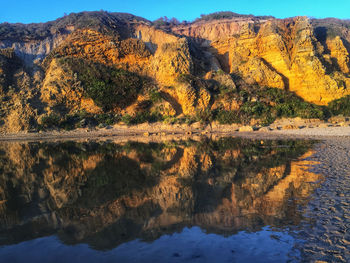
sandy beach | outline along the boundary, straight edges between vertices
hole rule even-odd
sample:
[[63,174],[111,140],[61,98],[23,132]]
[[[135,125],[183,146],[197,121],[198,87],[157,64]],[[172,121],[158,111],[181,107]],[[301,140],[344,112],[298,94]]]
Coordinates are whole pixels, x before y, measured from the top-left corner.
[[[315,154],[310,159],[319,163],[310,169],[309,171],[324,175],[324,180],[321,185],[312,196],[308,204],[303,212],[305,218],[302,227],[304,231],[298,233],[299,237],[307,241],[300,248],[303,259],[307,262],[350,262],[350,179],[349,175],[350,167],[350,141],[348,138],[334,137],[319,142],[314,148]],[[342,135],[349,131],[345,129],[331,130],[323,131],[329,134],[337,134]],[[322,130],[313,132],[315,134],[320,133]],[[308,221],[313,218],[312,222]]]
[[333,137],[346,137],[350,136],[350,126],[342,124],[343,125],[327,123],[319,124],[315,127],[302,125],[286,124],[270,127],[239,126],[237,125],[210,125],[202,127],[199,123],[191,126],[185,125],[166,125],[157,123],[155,124],[145,124],[132,126],[120,125],[108,126],[104,128],[82,128],[70,131],[58,130],[35,132],[6,133],[0,135],[0,141],[15,141],[60,140],[71,139],[94,138],[121,137],[125,139],[129,139],[139,137],[148,137],[150,141],[177,138],[181,137],[185,138],[193,136],[207,136],[211,137],[224,136],[247,137],[252,138],[300,138],[323,139]]

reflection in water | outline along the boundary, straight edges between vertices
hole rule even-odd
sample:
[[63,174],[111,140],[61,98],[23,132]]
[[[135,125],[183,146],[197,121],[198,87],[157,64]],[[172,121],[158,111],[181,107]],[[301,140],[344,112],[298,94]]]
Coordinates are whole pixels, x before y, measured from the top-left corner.
[[[0,144],[0,246],[0,256],[7,255],[9,260],[20,256],[15,251],[20,250],[41,251],[43,239],[48,252],[51,245],[62,250],[50,253],[51,257],[56,256],[63,258],[63,251],[86,256],[88,261],[103,255],[105,259],[129,257],[129,261],[138,262],[140,256],[156,262],[163,259],[165,254],[170,255],[173,261],[182,260],[185,255],[194,260],[203,256],[210,262],[210,251],[204,247],[230,246],[231,255],[224,258],[231,259],[239,255],[241,260],[246,259],[258,261],[260,256],[273,247],[270,260],[282,261],[293,248],[293,242],[290,236],[284,234],[286,229],[298,225],[302,219],[301,207],[306,204],[310,195],[319,184],[321,176],[307,171],[307,166],[313,163],[304,159],[313,153],[311,149],[313,142],[305,141],[266,141],[229,138],[222,138],[215,141],[207,139],[200,141],[170,141],[161,143],[113,142],[17,143]],[[166,251],[171,244],[182,251]],[[148,252],[131,255],[133,250]],[[158,258],[152,259],[152,254]]]

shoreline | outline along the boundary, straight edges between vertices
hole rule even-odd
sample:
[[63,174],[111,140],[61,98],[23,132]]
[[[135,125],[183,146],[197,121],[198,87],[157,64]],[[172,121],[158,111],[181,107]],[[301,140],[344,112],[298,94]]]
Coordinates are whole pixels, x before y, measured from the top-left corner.
[[200,127],[173,127],[170,125],[142,125],[129,127],[118,125],[111,127],[96,129],[81,128],[70,131],[60,131],[56,130],[41,132],[25,132],[1,134],[0,138],[0,142],[23,141],[57,141],[68,140],[91,139],[116,139],[127,140],[143,138],[149,141],[156,141],[207,136],[211,138],[220,137],[229,137],[227,136],[257,139],[316,139],[324,140],[328,138],[343,137],[350,137],[350,126],[322,127],[316,127],[312,128],[308,127],[287,129],[276,129],[270,130],[262,128],[251,131],[239,131],[239,126],[231,125],[221,125],[221,127],[206,127],[201,129]]
[[[321,141],[314,146],[315,153],[308,159],[317,163],[309,167],[309,172],[320,174],[324,176],[324,180],[311,196],[307,205],[303,210],[306,219],[300,223],[303,228],[302,235],[297,234],[297,238],[304,240],[300,247],[300,251],[305,262],[349,262],[350,258],[349,245],[349,239],[348,230],[346,226],[350,224],[350,211],[349,206],[350,200],[350,196],[346,194],[350,191],[350,180],[348,173],[350,166],[350,140],[345,137],[334,137]],[[311,224],[308,218],[314,218]]]

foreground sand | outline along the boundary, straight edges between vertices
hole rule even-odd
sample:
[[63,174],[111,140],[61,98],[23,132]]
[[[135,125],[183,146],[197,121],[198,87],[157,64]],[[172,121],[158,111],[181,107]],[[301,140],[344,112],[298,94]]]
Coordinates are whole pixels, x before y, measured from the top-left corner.
[[[299,246],[302,256],[304,262],[350,262],[350,175],[350,142],[349,138],[333,137],[321,141],[314,147],[315,153],[310,159],[315,162],[320,163],[311,168],[311,172],[322,174],[324,179],[320,186],[311,197],[309,202],[303,211],[304,219],[300,226],[303,231],[296,233],[296,237],[304,241]],[[350,130],[341,128],[342,129],[327,129],[327,134],[341,134]],[[314,132],[314,134],[322,131],[321,129]]]
[[322,137],[346,136],[350,136],[350,127],[317,127],[315,128],[304,128],[300,129],[280,130],[275,130],[269,132],[272,134],[293,135],[300,136]]

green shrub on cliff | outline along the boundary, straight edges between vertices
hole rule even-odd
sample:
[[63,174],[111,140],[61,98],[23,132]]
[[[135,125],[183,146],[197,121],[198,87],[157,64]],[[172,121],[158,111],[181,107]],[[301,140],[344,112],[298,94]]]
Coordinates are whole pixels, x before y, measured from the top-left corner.
[[96,114],[94,117],[95,120],[100,124],[108,125],[112,125],[119,121],[120,121],[121,117],[119,115],[115,115],[111,113],[102,113],[100,114]]
[[233,111],[219,110],[216,114],[215,119],[221,124],[228,124],[237,123],[241,123],[241,119],[238,111]]
[[40,129],[41,127],[41,129],[57,127],[58,126],[60,122],[60,118],[57,114],[53,113],[50,114],[45,116],[44,115],[41,119]]
[[[201,14],[200,17],[195,20],[195,22],[204,21],[208,21],[224,19],[240,18],[245,17],[247,18],[248,17],[252,18],[256,16],[249,14],[250,15],[245,15],[236,13],[229,11],[221,11],[219,12],[215,12],[210,14],[204,15],[206,14]],[[257,18],[274,18],[271,16],[257,16]]]
[[149,123],[157,122],[159,121],[163,121],[163,117],[160,113],[156,112],[142,111],[144,112],[138,112],[133,116],[126,114],[121,117],[121,121],[128,125],[134,125],[148,122]]
[[153,89],[149,91],[149,97],[153,104],[155,104],[162,101],[162,97],[161,93],[157,90],[155,89]]
[[203,110],[198,110],[196,111],[195,120],[201,123],[202,124],[206,124],[210,123],[214,120],[214,116],[212,111],[210,109],[207,109]]
[[249,115],[249,116],[260,117],[265,113],[269,111],[271,109],[267,105],[261,102],[256,101],[254,102],[246,102],[241,106],[240,111],[241,111]]
[[221,124],[230,124],[235,123],[248,124],[253,118],[259,121],[260,124],[267,125],[273,122],[277,118],[287,117],[290,118],[298,117],[305,118],[316,118],[323,119],[328,115],[327,108],[306,102],[302,99],[293,93],[275,88],[254,88],[252,89],[241,89],[238,94],[238,96],[243,103],[239,109],[234,111],[230,111],[218,109],[215,114],[215,119]]
[[257,94],[261,99],[265,101],[270,102],[274,106],[270,106],[273,113],[275,113],[276,117],[290,117],[313,118],[317,118],[321,119],[325,118],[326,114],[326,110],[324,107],[313,104],[305,101],[293,93],[283,90],[275,88],[263,88],[258,91]]
[[349,95],[339,99],[331,101],[328,105],[328,108],[332,115],[339,115],[350,116],[350,97]]
[[194,81],[196,77],[190,74],[180,74],[176,79],[177,82],[179,83],[190,84]]
[[159,113],[155,112],[143,111],[145,112],[140,112],[136,113],[136,114],[133,118],[131,123],[134,124],[139,124],[147,122],[151,123],[159,121],[162,121],[163,119],[161,115]]
[[92,98],[97,105],[101,107],[105,112],[116,108],[124,108],[132,103],[136,98],[143,85],[141,77],[134,73],[129,72],[125,70],[112,67],[82,59],[68,57],[59,59],[59,61],[62,65],[69,67],[72,72],[77,75],[78,80],[82,82],[86,96]]

